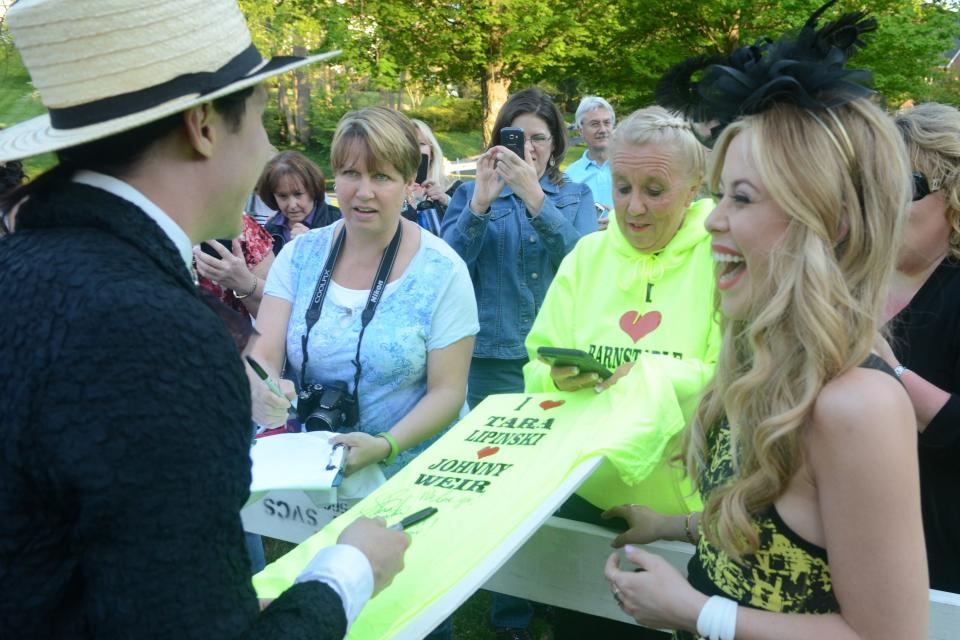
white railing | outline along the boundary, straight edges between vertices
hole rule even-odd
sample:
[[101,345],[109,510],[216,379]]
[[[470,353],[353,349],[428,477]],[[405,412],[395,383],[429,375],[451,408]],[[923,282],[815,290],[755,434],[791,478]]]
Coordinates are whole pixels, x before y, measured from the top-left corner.
[[[630,623],[635,622],[616,606],[602,572],[603,564],[611,551],[610,543],[616,534],[600,527],[552,516],[483,587],[487,589],[543,603]],[[960,595],[930,589],[930,611],[929,640],[960,640]],[[661,555],[684,574],[694,548],[685,542],[659,541],[643,547],[648,551]]]

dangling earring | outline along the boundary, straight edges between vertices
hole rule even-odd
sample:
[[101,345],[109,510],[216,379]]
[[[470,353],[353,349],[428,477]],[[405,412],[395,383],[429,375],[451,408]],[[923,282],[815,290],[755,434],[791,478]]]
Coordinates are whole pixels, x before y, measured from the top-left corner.
[[555,158],[551,156],[548,161],[548,167],[552,167],[551,168],[556,164],[556,162]]

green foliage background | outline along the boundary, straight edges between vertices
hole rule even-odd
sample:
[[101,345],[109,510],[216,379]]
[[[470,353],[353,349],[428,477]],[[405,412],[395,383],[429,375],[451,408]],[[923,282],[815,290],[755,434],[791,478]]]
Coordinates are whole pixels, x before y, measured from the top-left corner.
[[[535,83],[554,95],[570,121],[580,96],[590,93],[606,96],[622,114],[651,103],[653,84],[665,69],[691,54],[727,51],[767,34],[798,27],[822,0],[674,0],[670,2],[647,0],[246,0],[239,0],[255,42],[264,54],[300,54],[338,49],[344,52],[332,62],[306,69],[295,78],[271,83],[273,98],[265,118],[270,136],[279,148],[300,148],[327,169],[328,146],[337,121],[346,111],[377,103],[397,107],[433,126],[449,158],[467,157],[481,151],[483,117],[489,117],[487,94],[491,79],[512,91]],[[878,17],[879,29],[855,62],[874,71],[876,86],[892,106],[931,99],[960,105],[960,85],[954,73],[942,69],[960,31],[958,17],[947,1],[875,0],[870,3],[843,1],[826,13],[828,19],[848,10],[865,9]],[[0,26],[0,125],[6,126],[43,112],[42,106],[2,24]],[[54,160],[44,157],[27,161],[28,171],[46,167]]]

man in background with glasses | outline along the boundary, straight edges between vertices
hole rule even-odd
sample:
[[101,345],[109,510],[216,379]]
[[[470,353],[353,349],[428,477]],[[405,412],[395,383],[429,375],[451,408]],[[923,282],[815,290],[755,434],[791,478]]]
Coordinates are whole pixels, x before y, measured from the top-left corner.
[[588,148],[579,159],[566,169],[566,173],[572,181],[586,184],[591,188],[595,203],[604,210],[600,215],[600,224],[605,229],[606,214],[613,206],[611,173],[608,158],[608,148],[616,121],[615,112],[608,101],[598,96],[586,96],[581,100],[575,115],[576,124]]

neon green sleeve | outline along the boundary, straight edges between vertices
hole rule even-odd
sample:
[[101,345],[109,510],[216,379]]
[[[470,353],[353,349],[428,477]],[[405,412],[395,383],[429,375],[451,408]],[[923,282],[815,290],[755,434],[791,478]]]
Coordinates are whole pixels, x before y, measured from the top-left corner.
[[[721,346],[721,332],[718,324],[713,322],[702,358],[693,358],[679,359],[665,355],[647,354],[640,355],[640,359],[651,358],[659,371],[672,385],[676,400],[683,414],[686,424],[690,423],[696,410],[702,390],[713,377]],[[627,375],[614,386],[626,383],[623,390],[628,394],[636,394],[639,385],[644,385],[643,376]]]
[[[649,453],[666,451],[672,441],[693,418],[702,390],[714,374],[719,347],[719,329],[712,330],[704,360],[692,358],[680,359],[665,355],[642,354],[630,372],[606,391],[614,405],[637,407],[637,399],[645,398],[645,412],[657,412],[662,416],[677,415],[679,419],[663,419],[657,423],[659,428],[638,433],[632,440],[621,442],[619,446],[606,451],[607,458],[616,468],[624,483],[634,484],[644,479],[653,467],[654,457]],[[654,380],[662,383],[655,396],[651,397],[651,386]]]
[[[592,445],[601,450],[616,470],[615,475],[598,473],[581,488],[581,494],[592,502],[598,498],[595,494],[615,494],[621,482],[630,487],[649,479],[650,474],[662,463],[676,434],[682,431],[685,422],[673,385],[677,382],[670,377],[674,372],[663,367],[664,361],[675,360],[671,357],[643,354],[637,360],[629,373],[596,397],[594,404],[605,409],[604,415],[617,427],[605,431]],[[657,489],[660,493],[673,494],[674,474],[667,474],[661,479],[667,484]],[[684,372],[687,377],[683,385],[692,383],[694,376],[689,374],[695,367],[689,367]]]

